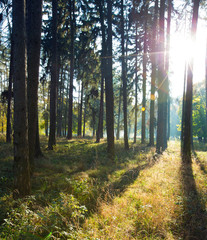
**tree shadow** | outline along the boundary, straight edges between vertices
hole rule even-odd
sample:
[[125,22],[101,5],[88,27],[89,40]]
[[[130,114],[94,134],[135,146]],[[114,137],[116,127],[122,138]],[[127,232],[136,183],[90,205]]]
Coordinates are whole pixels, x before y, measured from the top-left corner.
[[203,240],[207,239],[207,214],[205,208],[205,206],[199,193],[197,190],[192,168],[192,163],[185,163],[184,158],[183,161],[181,168],[181,178],[182,184],[183,198],[183,202],[184,212],[182,217],[183,223],[183,239],[192,239]]
[[205,152],[207,151],[207,144],[203,142],[200,142],[194,141],[193,144],[194,151],[198,151]]
[[207,174],[207,170],[205,165],[199,157],[195,151],[193,152],[194,158],[195,160],[197,165],[199,166],[201,171],[205,174]]

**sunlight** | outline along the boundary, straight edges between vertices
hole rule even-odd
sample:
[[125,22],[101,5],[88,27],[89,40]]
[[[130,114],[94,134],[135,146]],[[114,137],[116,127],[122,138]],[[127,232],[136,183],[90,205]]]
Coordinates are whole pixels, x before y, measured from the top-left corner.
[[192,57],[194,61],[194,68],[193,72],[194,72],[193,82],[199,82],[204,81],[205,77],[205,57],[206,39],[207,35],[206,33],[206,29],[204,26],[200,25],[197,30],[196,41],[192,42],[189,36],[187,37],[181,32],[177,32],[172,35],[171,38],[170,62],[170,69],[171,91],[171,95],[174,97],[182,96],[183,85],[185,62],[189,62]]

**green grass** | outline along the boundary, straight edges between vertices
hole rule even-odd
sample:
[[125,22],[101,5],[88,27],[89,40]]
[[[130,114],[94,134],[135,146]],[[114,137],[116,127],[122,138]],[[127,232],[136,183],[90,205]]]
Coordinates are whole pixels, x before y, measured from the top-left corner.
[[16,201],[12,199],[12,186],[13,182],[12,163],[12,146],[0,141],[0,239],[113,239],[203,239],[206,235],[207,179],[207,155],[205,151],[205,143],[197,153],[191,166],[182,165],[179,151],[180,147],[178,142],[170,142],[169,147],[163,155],[155,155],[155,148],[150,148],[145,145],[130,143],[130,150],[125,152],[123,141],[116,142],[116,157],[113,163],[107,159],[106,146],[105,140],[97,144],[91,139],[76,139],[69,141],[62,138],[58,140],[54,151],[47,151],[47,139],[42,137],[41,141],[44,157],[36,160],[36,166],[32,182],[32,195],[24,199]]

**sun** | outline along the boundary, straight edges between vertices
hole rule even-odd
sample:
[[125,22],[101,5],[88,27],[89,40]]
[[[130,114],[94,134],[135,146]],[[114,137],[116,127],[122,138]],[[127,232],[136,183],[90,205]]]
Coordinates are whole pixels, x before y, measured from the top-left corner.
[[191,59],[193,59],[194,66],[193,69],[193,82],[199,82],[204,81],[205,77],[205,64],[206,42],[206,36],[204,29],[198,29],[196,36],[196,40],[192,41],[190,37],[185,35],[181,32],[174,33],[171,37],[170,60],[170,76],[171,92],[172,96],[176,97],[178,96],[182,96],[184,77],[185,64],[190,62]]

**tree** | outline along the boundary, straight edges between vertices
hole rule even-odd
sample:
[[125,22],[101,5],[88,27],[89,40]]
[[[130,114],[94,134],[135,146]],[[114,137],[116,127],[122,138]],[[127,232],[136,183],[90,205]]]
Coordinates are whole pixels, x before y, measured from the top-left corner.
[[123,0],[121,0],[121,40],[122,58],[122,73],[123,91],[123,104],[124,122],[124,141],[125,149],[128,150],[129,148],[128,140],[127,123],[127,88],[126,67],[125,45],[125,38],[124,33],[125,28],[124,23],[124,7]]
[[74,47],[75,29],[75,0],[70,0],[70,30],[71,34],[70,45],[70,80],[69,97],[69,103],[68,120],[68,134],[67,138],[70,139],[72,139],[72,127],[73,109],[73,83],[74,65]]
[[97,143],[100,142],[100,138],[103,137],[103,121],[104,103],[104,86],[105,76],[106,58],[105,60],[106,54],[106,33],[104,21],[105,19],[104,15],[105,11],[104,6],[104,2],[103,0],[99,1],[96,0],[96,3],[98,6],[100,16],[101,30],[102,41],[101,60],[101,95],[100,100],[99,117],[98,128],[96,137],[96,141]]
[[14,198],[23,197],[26,195],[30,194],[30,172],[29,161],[28,138],[28,132],[27,125],[28,127],[27,118],[27,109],[26,102],[27,104],[26,91],[26,75],[25,68],[26,70],[25,51],[26,44],[25,33],[25,0],[13,0],[13,32],[15,41],[14,42]]
[[148,5],[147,3],[145,7],[145,11],[144,16],[145,16],[144,23],[144,38],[143,55],[143,79],[142,94],[143,92],[142,99],[142,127],[141,136],[142,134],[141,141],[143,143],[145,143],[146,129],[146,86],[147,68],[147,25],[148,9]]
[[48,149],[52,151],[53,147],[56,143],[56,135],[55,137],[56,129],[56,115],[57,95],[57,81],[58,77],[57,64],[57,0],[52,0],[52,15],[53,13],[52,22],[52,47],[53,45],[52,58],[51,76],[50,91],[50,128],[48,145]]
[[27,70],[28,74],[27,85],[28,112],[28,133],[29,151],[29,155],[31,172],[33,172],[34,167],[35,145],[36,141],[37,131],[39,131],[37,127],[38,115],[38,89],[39,75],[40,53],[41,32],[42,20],[42,0],[37,0],[35,1],[31,0],[27,0]]
[[110,159],[113,159],[115,154],[114,145],[114,107],[113,86],[112,65],[112,0],[107,0],[107,6],[108,10],[107,15],[108,26],[107,31],[108,35],[107,36],[107,44],[106,67],[107,71],[105,80],[105,84],[106,104],[106,118],[107,138],[107,151]]
[[[192,104],[193,78],[193,57],[192,57],[189,62],[187,70],[187,78],[186,95],[184,107],[185,107],[184,112],[185,116],[184,121],[184,125],[183,144],[182,152],[183,160],[184,162],[189,163],[191,162],[191,151],[192,131]],[[193,5],[193,14],[192,18],[191,35],[192,41],[195,41],[196,32],[197,30],[198,12],[199,8],[200,0],[194,0]]]
[[165,83],[164,61],[164,22],[165,4],[165,0],[161,0],[160,4],[159,25],[159,46],[158,53],[159,51],[158,58],[158,111],[157,130],[157,136],[156,149],[157,153],[162,153],[164,150],[164,144],[165,134],[166,134],[164,126],[165,122],[164,120],[165,116],[164,117],[165,111],[164,106],[165,102],[165,98],[164,94],[166,81]]
[[[206,41],[206,52],[205,67],[205,84],[206,98],[206,127],[207,125],[207,39]],[[207,140],[206,138],[205,143]]]

